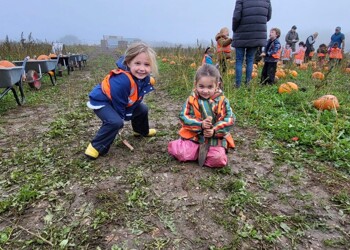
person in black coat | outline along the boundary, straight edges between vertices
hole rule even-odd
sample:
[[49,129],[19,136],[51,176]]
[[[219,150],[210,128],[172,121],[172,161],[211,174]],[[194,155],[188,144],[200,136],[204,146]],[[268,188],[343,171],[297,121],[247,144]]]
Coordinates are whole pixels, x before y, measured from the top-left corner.
[[246,57],[246,77],[245,81],[247,85],[252,78],[252,76],[254,57],[258,47],[262,47],[266,45],[267,35],[267,22],[271,19],[272,11],[270,0],[237,0],[233,14],[232,22],[233,38],[232,45],[235,49],[236,55],[236,87],[241,87],[242,69],[244,57]]

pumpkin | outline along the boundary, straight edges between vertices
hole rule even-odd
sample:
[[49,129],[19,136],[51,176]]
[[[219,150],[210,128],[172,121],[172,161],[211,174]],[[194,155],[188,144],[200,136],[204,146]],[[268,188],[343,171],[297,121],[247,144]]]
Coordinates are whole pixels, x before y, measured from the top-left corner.
[[53,53],[50,53],[49,56],[49,58],[57,58],[57,55]]
[[350,73],[350,68],[345,68],[345,72],[348,73]]
[[308,64],[302,64],[298,67],[302,70],[306,70],[308,68]]
[[162,62],[167,62],[169,60],[166,58],[162,58]]
[[314,72],[312,75],[312,78],[315,79],[323,80],[325,76],[324,75],[322,72],[316,71],[318,72]]
[[39,55],[37,58],[37,60],[48,60],[51,58],[49,56],[45,55]]
[[258,75],[259,74],[255,71],[252,72],[252,77],[253,79],[257,77]]
[[156,83],[156,82],[155,78],[151,76],[150,79],[150,83],[151,85],[155,85]]
[[229,69],[227,73],[229,75],[234,75],[235,74],[235,70],[233,69]]
[[196,62],[195,64],[194,62],[190,64],[191,69],[192,68],[196,68]]
[[286,73],[282,70],[278,70],[277,72],[276,70],[275,76],[279,77],[277,78],[282,78],[286,77]]
[[280,85],[278,89],[278,93],[282,94],[283,93],[290,93],[294,91],[298,91],[298,85],[292,82],[286,82],[288,83],[284,83]]
[[175,61],[170,61],[171,66],[172,65],[175,65],[176,64]]
[[298,72],[294,70],[292,70],[288,73],[293,77],[297,77],[298,76]]
[[326,95],[322,96],[316,100],[313,101],[313,104],[316,109],[323,111],[323,110],[327,110],[338,109],[339,107],[339,103],[337,97],[333,95]]
[[6,68],[15,67],[15,66],[12,62],[5,60],[1,60],[0,63],[0,67]]

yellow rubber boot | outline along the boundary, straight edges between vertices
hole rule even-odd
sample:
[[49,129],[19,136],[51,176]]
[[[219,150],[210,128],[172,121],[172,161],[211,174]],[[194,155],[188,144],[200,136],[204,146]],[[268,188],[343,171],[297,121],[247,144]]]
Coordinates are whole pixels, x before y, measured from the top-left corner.
[[99,155],[99,152],[93,147],[91,143],[90,143],[85,151],[85,155],[90,158],[93,159],[97,159]]
[[[155,136],[157,132],[156,129],[149,129],[149,133],[145,136],[147,137],[151,137]],[[136,132],[134,132],[134,136],[140,136],[142,135]]]

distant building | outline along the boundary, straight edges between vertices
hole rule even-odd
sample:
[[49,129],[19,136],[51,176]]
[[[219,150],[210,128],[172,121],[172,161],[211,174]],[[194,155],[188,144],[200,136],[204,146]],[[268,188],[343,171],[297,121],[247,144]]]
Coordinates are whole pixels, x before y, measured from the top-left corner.
[[102,40],[101,41],[101,48],[106,50],[111,49],[119,48],[122,49],[126,49],[128,44],[141,41],[141,39],[135,38],[125,38],[122,36],[116,36],[108,35],[104,35]]

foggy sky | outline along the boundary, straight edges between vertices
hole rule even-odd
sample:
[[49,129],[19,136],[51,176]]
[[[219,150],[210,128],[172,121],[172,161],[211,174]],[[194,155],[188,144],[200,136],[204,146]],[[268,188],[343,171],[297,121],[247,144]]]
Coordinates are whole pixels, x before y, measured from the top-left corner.
[[[119,35],[129,38],[139,38],[145,41],[165,41],[175,43],[194,43],[198,40],[213,40],[219,29],[225,26],[231,30],[232,17],[235,1],[183,0],[71,0],[48,1],[43,0],[15,1],[0,0],[1,6],[0,13],[3,20],[0,24],[0,40],[5,39],[6,35],[12,40],[19,41],[22,31],[26,39],[31,32],[34,39],[50,41],[57,41],[66,35],[75,35],[82,43],[98,44],[104,35]],[[271,0],[273,10],[272,19],[268,24],[268,28],[277,27],[282,30],[281,43],[284,44],[284,37],[292,25],[296,25],[301,40],[305,40],[307,36],[318,30],[319,34],[318,43],[328,43],[336,26],[341,26],[346,38],[350,36],[350,23],[349,18],[350,0],[345,0]],[[350,49],[350,43],[345,45],[346,50]]]

